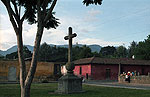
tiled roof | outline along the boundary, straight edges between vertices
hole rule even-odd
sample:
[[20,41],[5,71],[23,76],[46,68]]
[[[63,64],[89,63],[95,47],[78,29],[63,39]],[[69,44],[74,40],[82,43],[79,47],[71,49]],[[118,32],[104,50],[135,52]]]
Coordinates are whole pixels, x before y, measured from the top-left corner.
[[97,64],[118,64],[133,65],[150,65],[150,60],[140,60],[125,58],[104,58],[93,57],[89,58],[85,58],[74,61],[74,64],[78,65],[85,64],[92,64],[90,63]]

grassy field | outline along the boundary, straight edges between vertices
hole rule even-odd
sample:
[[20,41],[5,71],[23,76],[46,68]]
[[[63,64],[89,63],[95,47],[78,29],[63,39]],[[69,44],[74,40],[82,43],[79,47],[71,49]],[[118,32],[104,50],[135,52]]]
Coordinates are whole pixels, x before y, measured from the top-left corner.
[[[114,88],[107,87],[93,86],[83,85],[83,90],[85,91],[84,93],[76,94],[67,94],[69,95],[63,94],[55,94],[51,93],[54,92],[57,88],[57,84],[51,83],[47,83],[43,84],[32,84],[31,91],[31,97],[150,97],[150,91],[148,90],[140,90],[130,89]],[[20,86],[17,84],[0,84],[0,97],[20,97]]]

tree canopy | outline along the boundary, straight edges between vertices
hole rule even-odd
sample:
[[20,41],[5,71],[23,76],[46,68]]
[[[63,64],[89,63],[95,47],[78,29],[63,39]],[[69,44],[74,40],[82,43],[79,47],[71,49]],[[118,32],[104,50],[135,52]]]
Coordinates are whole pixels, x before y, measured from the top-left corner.
[[116,48],[112,46],[107,46],[102,48],[101,48],[100,52],[99,52],[101,57],[105,57],[110,58],[114,57],[116,50]]
[[146,37],[148,38],[143,41],[141,41],[137,44],[133,42],[132,42],[130,47],[129,50],[133,52],[131,53],[132,55],[130,56],[134,55],[135,57],[135,59],[141,59],[150,60],[150,35],[149,35]]
[[[43,43],[40,47],[39,53],[39,57],[38,60],[41,61],[56,62],[67,62],[68,56],[68,48],[61,47],[51,46],[46,43]],[[91,53],[91,49],[85,45],[81,47],[77,46],[76,46],[72,48],[72,57],[73,59],[71,60],[76,60],[78,59],[91,57],[95,54],[92,52]]]

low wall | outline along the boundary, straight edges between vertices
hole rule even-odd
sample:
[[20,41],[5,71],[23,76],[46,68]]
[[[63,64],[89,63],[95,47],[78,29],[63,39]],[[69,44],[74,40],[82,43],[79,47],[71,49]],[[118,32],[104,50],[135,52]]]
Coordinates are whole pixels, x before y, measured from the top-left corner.
[[[0,82],[7,82],[9,81],[18,82],[19,80],[20,71],[19,66],[20,68],[18,61],[0,61]],[[54,63],[52,62],[38,62],[37,65],[36,71],[33,81],[37,82],[41,82],[45,81],[45,82],[47,81],[56,80],[62,75],[54,75]],[[26,61],[26,69],[28,72],[30,65],[30,61]],[[12,67],[13,67],[13,70],[9,69]]]
[[[131,76],[130,79],[130,83],[134,83],[145,84],[150,84],[150,76],[141,75],[139,76]],[[121,83],[128,83],[128,81],[125,81],[125,76],[119,76],[118,78],[118,82]]]

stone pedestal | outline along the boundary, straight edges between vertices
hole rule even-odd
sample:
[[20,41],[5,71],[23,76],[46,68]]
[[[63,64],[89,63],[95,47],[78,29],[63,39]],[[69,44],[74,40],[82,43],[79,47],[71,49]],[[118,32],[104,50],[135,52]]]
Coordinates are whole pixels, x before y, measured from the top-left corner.
[[82,89],[82,79],[73,74],[67,74],[63,76],[58,80],[58,90],[56,92],[58,93],[65,94],[78,93],[83,92]]

